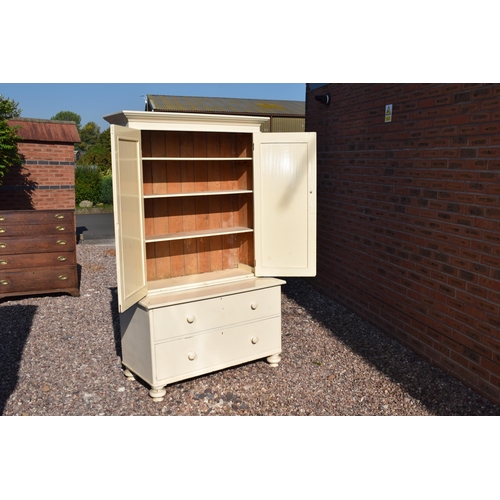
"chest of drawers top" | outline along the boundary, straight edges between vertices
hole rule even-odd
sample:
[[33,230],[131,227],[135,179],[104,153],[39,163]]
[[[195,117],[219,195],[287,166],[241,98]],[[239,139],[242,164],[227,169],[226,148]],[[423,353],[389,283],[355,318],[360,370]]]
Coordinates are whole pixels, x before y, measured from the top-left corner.
[[0,210],[0,227],[4,226],[27,225],[42,225],[56,223],[66,223],[74,221],[74,210]]

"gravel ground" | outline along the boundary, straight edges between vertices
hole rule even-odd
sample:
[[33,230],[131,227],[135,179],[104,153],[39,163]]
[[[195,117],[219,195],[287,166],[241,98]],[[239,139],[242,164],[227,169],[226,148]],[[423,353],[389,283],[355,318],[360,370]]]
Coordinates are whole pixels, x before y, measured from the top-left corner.
[[305,280],[291,278],[283,288],[282,317],[283,353],[279,368],[272,368],[264,361],[257,361],[168,386],[164,402],[154,403],[149,396],[147,387],[139,382],[126,380],[121,370],[114,248],[110,246],[81,244],[77,248],[78,263],[81,267],[81,297],[59,295],[0,300],[0,415],[173,415],[186,416],[209,415],[351,415],[414,415],[500,415],[500,409],[452,377],[430,365],[347,310],[316,292]]

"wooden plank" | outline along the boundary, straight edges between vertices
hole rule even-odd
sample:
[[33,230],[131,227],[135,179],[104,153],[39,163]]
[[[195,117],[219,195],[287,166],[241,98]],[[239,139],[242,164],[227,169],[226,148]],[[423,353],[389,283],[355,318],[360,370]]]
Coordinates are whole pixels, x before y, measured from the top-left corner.
[[216,158],[221,157],[220,148],[220,133],[214,132],[216,133],[210,133],[207,137],[207,158]]
[[156,195],[149,195],[145,196],[145,199],[151,199],[163,197],[167,198],[168,197],[183,197],[188,196],[201,197],[210,196],[231,195],[246,194],[250,194],[253,192],[250,190],[229,190],[225,191],[213,191],[199,192],[183,193],[179,193]]
[[220,133],[220,157],[237,157],[235,145],[235,135],[232,133]]
[[[199,273],[210,272],[210,244],[208,238],[200,238],[197,242],[197,267]],[[205,230],[209,228],[208,208],[208,199],[205,197],[197,197],[195,200],[196,226],[196,230]],[[195,192],[207,192],[208,188],[208,162],[199,162],[194,164],[195,168]],[[194,155],[198,157],[207,155],[207,133],[200,133],[195,135]]]
[[[178,233],[182,232],[182,199],[174,198],[168,200],[169,226],[171,233]],[[171,271],[172,277],[180,276],[184,275],[183,241],[176,241],[171,243],[170,249]]]
[[147,160],[152,162],[163,161],[170,161],[168,160],[177,161],[193,161],[198,162],[198,161],[202,162],[207,160],[207,159],[211,160],[224,161],[238,161],[243,163],[248,162],[252,160],[251,158],[241,157],[190,157],[186,158],[178,156],[162,156],[160,157],[148,157]]
[[[153,194],[152,175],[152,163],[147,161],[143,161],[143,194],[146,195]],[[151,144],[150,131],[142,131],[141,137],[142,157],[147,157],[151,156]]]
[[179,134],[180,152],[180,156],[184,158],[190,158],[194,157],[194,132],[186,131],[180,131]]
[[[153,194],[162,194],[167,193],[167,165],[165,161],[159,162],[150,162],[152,166]],[[151,156],[165,156],[166,152],[165,135],[160,131],[151,131]]]
[[222,237],[222,248],[223,246],[222,257],[223,261],[222,262],[223,269],[232,269],[237,267],[237,260],[235,248],[235,235],[228,235]]
[[221,236],[226,235],[244,233],[249,233],[253,232],[253,229],[246,227],[235,227],[231,227],[203,230],[197,230],[181,232],[158,234],[146,237],[146,242],[150,243],[157,241],[181,241],[194,238],[196,239]]
[[153,281],[157,279],[156,268],[155,245],[155,243],[151,243],[146,245],[146,259],[147,281]]
[[158,242],[154,244],[155,248],[156,270],[156,280],[170,278],[171,276],[171,270],[170,247],[170,242]]
[[243,158],[252,158],[252,149],[253,138],[252,134],[242,133],[235,134],[236,144],[236,154],[235,156]]

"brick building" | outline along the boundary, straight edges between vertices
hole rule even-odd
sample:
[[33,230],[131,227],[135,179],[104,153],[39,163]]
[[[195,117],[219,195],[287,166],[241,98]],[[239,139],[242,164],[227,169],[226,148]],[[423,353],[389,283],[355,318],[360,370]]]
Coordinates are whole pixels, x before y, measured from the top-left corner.
[[3,179],[3,183],[0,187],[0,208],[5,210],[46,209],[75,209],[75,203],[74,144],[80,142],[78,131],[74,122],[57,121],[36,119],[17,118],[8,121],[9,125],[20,127],[17,133],[23,139],[18,148],[24,159],[24,164],[12,169]]
[[430,362],[442,368],[496,403],[500,402],[500,84],[309,84],[306,94],[306,131],[317,131],[318,151],[318,274],[312,283],[320,290],[392,336]]

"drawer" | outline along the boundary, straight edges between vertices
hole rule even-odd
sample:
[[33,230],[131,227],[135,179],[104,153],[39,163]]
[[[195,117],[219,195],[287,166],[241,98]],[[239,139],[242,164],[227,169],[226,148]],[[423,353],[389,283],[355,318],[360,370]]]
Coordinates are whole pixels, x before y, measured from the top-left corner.
[[72,265],[76,264],[76,257],[75,252],[59,252],[55,253],[23,254],[12,254],[0,256],[0,272],[7,270],[18,269],[24,269],[34,267],[58,267]]
[[55,222],[57,224],[61,223],[70,224],[74,221],[74,211],[68,210],[57,211],[57,210],[44,211],[34,210],[22,210],[20,211],[0,211],[0,226],[4,225],[35,224],[49,224]]
[[56,268],[31,269],[8,271],[10,270],[0,270],[0,295],[24,292],[26,293],[38,291],[57,291],[62,289],[78,287],[78,282],[76,266],[64,266]]
[[213,331],[187,338],[174,340],[155,345],[156,382],[163,382],[167,383],[199,375],[276,354],[281,353],[281,318],[272,318],[256,322]]
[[35,235],[41,235],[45,236],[71,233],[69,234],[75,234],[75,226],[69,221],[66,223],[38,224],[15,224],[9,225],[0,223],[0,238],[11,237],[23,237]]
[[274,287],[239,293],[163,307],[151,310],[153,335],[156,341],[194,334],[223,326],[235,325],[250,321],[254,321],[263,318],[281,315],[281,289],[279,285]]
[[75,234],[63,234],[59,235],[27,238],[3,238],[0,234],[0,256],[15,254],[33,254],[41,252],[53,252],[64,251],[66,252],[74,250],[76,237]]

